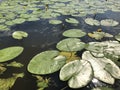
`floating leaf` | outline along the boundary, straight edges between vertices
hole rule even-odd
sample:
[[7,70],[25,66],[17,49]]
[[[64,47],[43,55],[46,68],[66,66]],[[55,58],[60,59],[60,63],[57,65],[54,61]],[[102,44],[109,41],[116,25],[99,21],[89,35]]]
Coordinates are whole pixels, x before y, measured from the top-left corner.
[[17,24],[21,24],[21,23],[25,22],[25,19],[21,18],[17,18],[17,19],[11,21]]
[[98,87],[96,88],[91,89],[93,90],[115,90],[113,88],[105,87]]
[[119,41],[120,41],[120,32],[119,34],[115,35],[115,39]]
[[85,86],[92,80],[93,72],[92,74],[92,69],[90,63],[88,61],[82,60],[78,61],[80,60],[77,60],[70,62],[66,64],[61,68],[59,76],[60,78],[60,80],[65,81],[69,80],[68,81],[68,83],[69,87],[74,88],[80,88]]
[[6,69],[3,64],[0,64],[0,75],[4,73],[6,70]]
[[112,19],[104,19],[106,20],[102,20],[100,21],[101,25],[106,26],[116,26],[120,23]]
[[86,35],[87,34],[80,29],[71,29],[69,30],[65,30],[67,31],[63,32],[63,36],[70,37],[82,37]]
[[88,33],[88,36],[92,38],[96,38],[94,39],[99,40],[103,38],[104,37],[112,37],[114,36],[108,33],[95,31],[96,32],[91,33]]
[[59,20],[49,20],[49,23],[52,24],[61,24],[63,22]]
[[73,18],[69,18],[64,20],[67,22],[70,23],[78,24],[79,22],[79,21]]
[[18,73],[20,74],[15,74],[11,77],[6,79],[0,79],[0,90],[9,90],[14,84],[17,79],[17,78],[21,77],[21,78],[25,75],[22,73]]
[[11,46],[13,47],[8,47],[0,50],[0,62],[3,62],[8,61],[13,59],[19,55],[23,52],[23,47],[17,46]]
[[83,49],[84,47],[85,49],[85,43],[80,41],[80,39],[74,38],[68,38],[63,40],[59,42],[58,42],[56,47],[60,50],[63,51],[79,51]]
[[12,37],[15,39],[23,39],[24,37],[28,37],[28,36],[27,32],[21,31],[16,31],[12,33]]
[[92,18],[86,18],[85,21],[86,24],[93,26],[94,25],[99,26],[100,24],[100,22],[99,21]]
[[[118,66],[114,64],[111,60],[103,57],[104,58],[96,58],[91,55],[89,51],[85,51],[82,56],[82,59],[87,60],[91,63],[94,73],[94,77],[106,83],[110,84],[114,84],[115,79],[112,77],[113,76],[116,78],[119,78],[120,76],[119,72],[120,74],[120,70]],[[110,64],[113,69],[109,72],[107,72],[109,71],[104,68],[106,68],[106,64],[107,65]],[[112,71],[113,72],[115,72],[112,74],[115,74],[111,76],[111,73]],[[116,75],[116,72],[118,72],[118,75]],[[116,71],[115,71],[112,70],[117,69]]]
[[34,76],[37,78],[37,85],[38,89],[36,90],[43,90],[49,86],[50,78],[46,79],[48,78],[44,78],[41,76],[36,76],[38,75]]
[[[45,51],[40,53],[33,57],[31,61],[29,62],[28,67],[28,71],[34,74],[48,74],[53,73],[57,71],[66,63],[66,59],[65,56],[59,55],[59,51],[53,50],[49,51]],[[46,66],[47,64],[47,68]]]
[[16,67],[20,68],[23,67],[23,64],[19,63],[15,61],[12,62],[6,65],[9,66]]
[[60,55],[62,55],[66,57],[66,63],[70,62],[74,60],[80,60],[80,56],[79,58],[76,54],[76,52],[60,52]]

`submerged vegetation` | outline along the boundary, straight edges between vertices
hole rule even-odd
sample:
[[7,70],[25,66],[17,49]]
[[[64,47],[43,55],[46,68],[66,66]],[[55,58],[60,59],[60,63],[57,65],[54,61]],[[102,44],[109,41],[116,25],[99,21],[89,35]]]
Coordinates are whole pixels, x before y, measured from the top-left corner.
[[[60,25],[64,28],[66,23],[68,25],[73,25],[73,28],[65,30],[62,34],[64,39],[56,43],[56,50],[51,49],[40,52],[36,55],[32,57],[32,58],[28,63],[26,67],[25,67],[31,76],[36,78],[36,84],[37,90],[43,90],[49,87],[52,79],[45,76],[53,74],[58,71],[59,80],[63,81],[68,83],[69,88],[75,89],[78,88],[82,88],[86,86],[91,83],[94,78],[105,83],[110,85],[114,85],[116,80],[120,80],[120,33],[115,35],[108,33],[101,29],[101,27],[110,27],[111,29],[114,27],[120,26],[119,21],[115,20],[111,18],[106,18],[98,20],[95,15],[99,13],[104,13],[109,10],[120,13],[120,4],[119,0],[19,0],[6,0],[0,2],[0,32],[6,32],[7,30],[11,30],[10,36],[11,36],[19,42],[23,43],[21,39],[28,38],[28,34],[32,38],[26,31],[18,31],[12,30],[11,26],[22,24],[26,22],[29,22],[42,20],[46,20],[49,25],[54,26]],[[24,67],[24,64],[16,61],[16,58],[20,58],[18,57],[23,55],[20,55],[25,52],[24,47],[16,45],[0,49],[0,76],[4,75],[10,67],[19,69]],[[12,77],[6,78],[0,78],[0,90],[8,90],[12,88],[16,81],[19,77],[23,78],[25,73],[21,72],[19,73],[12,73]],[[80,20],[76,18],[82,18],[83,22],[89,26],[94,26],[98,28],[97,30],[93,31],[86,32],[83,28],[76,28],[77,25],[80,25]],[[95,86],[90,90],[112,90],[112,87],[99,87]],[[85,37],[90,38],[95,41],[86,42],[81,39]],[[65,19],[60,17],[65,16]]]

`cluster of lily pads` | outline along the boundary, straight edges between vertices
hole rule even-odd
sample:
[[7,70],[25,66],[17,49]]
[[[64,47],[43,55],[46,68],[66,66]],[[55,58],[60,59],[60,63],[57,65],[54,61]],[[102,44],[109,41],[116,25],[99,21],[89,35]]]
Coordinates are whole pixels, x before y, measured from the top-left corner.
[[[119,39],[118,39],[120,36],[119,34],[115,36],[116,40],[112,41],[93,42],[84,43],[78,38],[83,37],[87,34],[80,29],[71,29],[64,32],[63,31],[63,36],[68,37],[69,38],[64,39],[57,43],[56,48],[59,50],[48,50],[40,53],[34,56],[29,63],[27,68],[30,73],[35,74],[42,75],[51,74],[57,71],[60,71],[59,76],[60,80],[64,81],[68,81],[68,85],[69,87],[74,89],[83,87],[87,85],[95,78],[101,81],[112,85],[115,83],[115,79],[120,79],[120,67],[119,69],[120,63],[119,61],[120,57],[120,50],[119,52],[120,46]],[[77,56],[76,53],[82,51],[82,56]],[[47,68],[46,66],[47,64]]]
[[[17,57],[23,52],[24,48],[20,46],[10,46],[12,47],[8,47],[0,50],[0,75],[4,75],[4,72],[6,72],[8,66],[9,67],[22,68],[24,65],[21,63],[14,61],[13,61],[9,63],[8,61],[12,60]],[[8,90],[12,88],[15,83],[15,82],[18,78],[22,78],[24,77],[24,73],[22,72],[20,73],[13,73],[11,77],[5,78],[0,78],[0,90]],[[44,79],[43,77],[34,75],[34,77],[36,77],[37,86],[39,89],[37,90],[44,90],[44,88],[48,87],[48,83],[50,82],[50,78],[46,78]]]
[[[1,31],[6,30],[10,30],[10,28],[12,25],[24,23],[26,21],[34,21],[42,19],[50,19],[50,18],[54,20],[54,19],[57,21],[48,21],[51,23],[56,24],[62,23],[62,21],[61,20],[57,20],[57,16],[58,17],[62,15],[72,15],[74,17],[82,17],[87,15],[88,14],[104,13],[105,11],[110,10],[117,12],[120,12],[119,0],[85,0],[61,0],[63,1],[57,0],[7,0],[0,2],[0,29]],[[71,18],[69,19],[65,19],[65,21],[70,22],[78,22],[76,21]],[[54,23],[55,22],[57,23]]]
[[98,26],[102,25],[105,26],[116,26],[120,23],[112,19],[107,19],[99,21],[95,19],[91,18],[86,18],[85,21],[87,24],[93,26],[93,25]]

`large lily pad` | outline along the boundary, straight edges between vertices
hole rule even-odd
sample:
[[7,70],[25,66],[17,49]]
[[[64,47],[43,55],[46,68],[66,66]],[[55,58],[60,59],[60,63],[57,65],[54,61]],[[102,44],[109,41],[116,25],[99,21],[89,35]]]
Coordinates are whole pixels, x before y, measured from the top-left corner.
[[45,51],[40,53],[33,57],[31,61],[29,62],[28,67],[28,71],[34,74],[48,74],[53,73],[59,70],[66,62],[66,57],[61,55],[59,55],[59,51],[53,50],[49,51]]
[[94,73],[94,77],[106,83],[113,84],[114,84],[114,80],[115,82],[114,78],[115,78],[119,79],[120,77],[120,70],[118,66],[113,62],[111,62],[113,61],[109,59],[102,57],[104,58],[96,58],[91,55],[89,51],[85,51],[82,56],[82,59],[87,60],[91,63]]
[[63,31],[63,36],[70,37],[82,37],[86,35],[87,34],[80,29],[71,29],[69,30],[68,30],[64,32]]
[[60,76],[60,80],[65,81],[69,80],[68,81],[68,83],[69,87],[74,88],[80,88],[86,86],[92,79],[92,77],[93,75],[91,66],[89,62],[84,60],[78,61],[80,60],[76,60],[71,62],[70,62],[66,64],[61,68],[59,78]]
[[13,59],[19,55],[23,52],[23,47],[19,46],[11,46],[13,47],[8,47],[0,50],[0,62],[3,62],[8,61]]
[[79,51],[83,49],[84,47],[85,49],[85,43],[80,41],[80,39],[74,38],[68,38],[63,40],[59,42],[58,42],[56,47],[60,50],[63,51]]

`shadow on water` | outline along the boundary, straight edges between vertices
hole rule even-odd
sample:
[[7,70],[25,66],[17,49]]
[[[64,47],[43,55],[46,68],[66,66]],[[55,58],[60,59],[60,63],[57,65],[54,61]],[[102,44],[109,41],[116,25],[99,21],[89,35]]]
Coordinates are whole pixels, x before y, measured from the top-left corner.
[[[12,29],[11,31],[1,32],[0,35],[0,49],[11,46],[23,46],[24,48],[24,52],[18,57],[13,60],[15,60],[24,64],[24,67],[20,69],[8,68],[7,72],[5,72],[5,76],[8,77],[6,76],[12,75],[12,72],[23,72],[25,73],[25,77],[21,79],[21,78],[18,79],[15,84],[11,90],[37,90],[35,79],[36,81],[36,79],[32,77],[30,73],[27,70],[27,66],[30,60],[37,54],[43,51],[48,50],[54,49],[57,50],[56,48],[56,44],[61,40],[65,38],[65,37],[62,36],[62,34],[65,30],[70,29],[76,28],[77,29],[81,29],[86,32],[88,33],[89,32],[95,31],[100,28],[105,32],[110,33],[114,35],[118,34],[120,31],[120,25],[119,25],[116,27],[112,27],[94,26],[95,27],[91,26],[85,24],[84,19],[87,17],[94,17],[94,15],[86,15],[88,16],[81,18],[77,17],[75,18],[81,22],[77,25],[74,25],[64,22],[65,18],[73,17],[71,16],[66,16],[58,17],[63,20],[63,24],[57,25],[50,25],[48,22],[48,20],[41,20],[33,22],[26,22],[22,24],[18,25],[15,25],[10,28]],[[49,88],[45,89],[46,90],[62,90],[62,88],[66,87],[67,83],[66,85],[67,82],[63,82],[59,80],[59,74],[58,76],[59,71],[51,75],[47,75],[47,77],[51,77],[53,79]],[[110,11],[108,11],[104,14],[97,14],[95,17],[95,19],[100,20],[108,18],[111,18],[119,22],[120,22],[120,13],[113,13]],[[13,39],[11,35],[12,33],[13,32],[17,30],[19,30],[26,31],[29,35],[28,37],[23,39],[24,40],[17,40]],[[88,86],[77,90],[90,90],[91,87],[95,87],[95,83],[91,82]],[[87,36],[86,36],[80,39],[85,42],[95,41],[95,40],[90,38]],[[118,82],[112,87],[117,87],[119,88],[120,81],[117,81]],[[102,84],[104,87],[104,85],[106,86],[107,85],[101,82],[99,83]],[[73,89],[67,88],[63,90],[71,90]],[[110,41],[113,38],[109,38]],[[120,89],[114,89],[116,90],[120,90]],[[98,86],[100,86],[99,84]],[[119,85],[118,83],[119,82]]]

